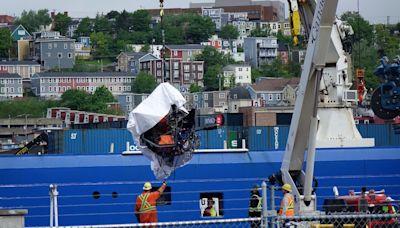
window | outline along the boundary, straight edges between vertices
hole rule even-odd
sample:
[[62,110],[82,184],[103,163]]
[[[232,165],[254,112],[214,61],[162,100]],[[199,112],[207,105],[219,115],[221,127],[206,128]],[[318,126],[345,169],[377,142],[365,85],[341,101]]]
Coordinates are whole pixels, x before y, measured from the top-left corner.
[[174,70],[174,78],[179,78],[179,70]]
[[194,101],[198,101],[198,95],[194,95],[193,98]]
[[126,96],[126,102],[130,102],[131,101],[131,97],[130,96]]
[[157,72],[157,76],[161,76],[162,74],[161,75],[161,70],[158,70]]
[[41,86],[43,87],[40,87],[40,92],[45,92],[45,87]]
[[161,68],[161,62],[157,62],[157,68]]
[[71,54],[73,53],[68,53],[68,58],[70,58],[71,59],[73,55]]
[[268,94],[268,100],[271,101],[273,100],[273,94]]
[[174,56],[177,56],[178,55],[178,51],[176,50],[174,50],[173,53]]
[[219,102],[219,106],[225,106],[225,102]]
[[276,94],[276,100],[279,100],[277,101],[281,100],[281,94]]
[[64,49],[67,49],[68,48],[68,44],[66,43],[64,43]]
[[204,95],[204,100],[208,100],[208,94],[206,92]]
[[190,78],[190,73],[184,73],[184,80],[189,80]]
[[55,41],[54,45],[54,48],[57,48],[57,43]]
[[237,94],[234,94],[233,97],[235,99],[237,99],[238,98]]
[[203,70],[203,65],[197,65],[197,70],[200,72],[204,71]]
[[241,72],[243,70],[240,66],[240,68],[238,68],[238,71]]
[[174,62],[174,67],[175,71],[177,69],[179,69],[179,63],[178,62]]
[[220,99],[224,99],[225,97],[225,93],[219,93],[219,97]]
[[10,87],[10,93],[14,93],[14,87]]
[[47,54],[47,57],[51,57],[51,53],[49,51]]
[[74,44],[75,43],[70,43],[70,49],[73,49],[71,50],[75,49]]
[[63,53],[59,52],[57,55],[58,59],[64,58],[63,57]]
[[184,70],[185,72],[189,72],[190,70],[190,65],[184,65]]
[[52,43],[48,43],[48,49],[52,49]]
[[204,108],[208,108],[208,103],[205,102],[203,106]]

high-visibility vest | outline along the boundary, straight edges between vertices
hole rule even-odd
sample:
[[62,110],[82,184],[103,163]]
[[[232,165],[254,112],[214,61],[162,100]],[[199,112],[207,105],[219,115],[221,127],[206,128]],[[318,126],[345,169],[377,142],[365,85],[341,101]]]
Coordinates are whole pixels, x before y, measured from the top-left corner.
[[294,216],[294,199],[293,195],[287,193],[284,195],[284,199],[281,202],[279,213],[279,215],[283,215],[283,209],[285,206],[285,198],[286,198],[288,202],[287,209],[285,215],[286,216]]
[[139,198],[141,202],[141,206],[139,210],[139,213],[143,213],[151,211],[156,209],[156,207],[151,205],[147,200],[150,194],[151,193],[144,193],[144,194],[142,193],[139,197]]
[[249,207],[249,212],[261,212],[262,210],[262,197],[258,196],[257,194],[253,194],[252,197],[252,198],[255,197],[258,199],[258,203],[256,207]]

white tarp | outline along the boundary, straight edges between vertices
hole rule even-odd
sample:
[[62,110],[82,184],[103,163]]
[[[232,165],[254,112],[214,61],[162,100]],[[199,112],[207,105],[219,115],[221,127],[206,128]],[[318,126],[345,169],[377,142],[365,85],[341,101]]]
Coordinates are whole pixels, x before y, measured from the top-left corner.
[[171,105],[175,105],[180,109],[186,112],[188,111],[183,106],[186,102],[186,101],[180,92],[174,87],[168,83],[161,83],[152,93],[133,110],[130,112],[127,127],[132,134],[135,142],[138,147],[140,144],[140,149],[145,156],[151,160],[151,168],[158,179],[163,179],[168,177],[175,169],[184,165],[191,159],[191,155],[185,154],[179,156],[175,156],[173,159],[169,158],[163,158],[152,151],[140,143],[140,135],[153,127],[164,117],[168,114],[171,108]]

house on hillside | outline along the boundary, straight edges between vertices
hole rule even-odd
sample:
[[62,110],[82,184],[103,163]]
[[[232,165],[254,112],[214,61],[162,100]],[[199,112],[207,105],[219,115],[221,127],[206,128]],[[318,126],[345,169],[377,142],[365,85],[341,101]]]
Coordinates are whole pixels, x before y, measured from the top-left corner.
[[32,36],[31,35],[25,28],[22,24],[21,24],[17,26],[13,28],[12,27],[11,36],[13,40],[13,41],[17,41],[23,39],[28,39]]
[[223,73],[224,82],[223,84],[225,88],[237,86],[235,85],[246,85],[251,84],[251,66],[246,64],[232,64],[226,66],[222,69]]
[[116,71],[124,72],[128,72],[134,74],[138,74],[140,71],[140,64],[143,62],[151,60],[155,60],[159,59],[155,56],[149,53],[139,52],[121,52],[117,57],[117,66]]
[[22,78],[20,75],[13,73],[14,74],[6,73],[0,73],[0,100],[12,99],[13,98],[19,97],[23,97],[23,89]]
[[201,54],[204,48],[204,46],[199,44],[188,44],[184,45],[167,45],[165,50],[166,58],[175,59],[180,59],[184,61],[187,61],[194,60],[196,55]]
[[256,105],[262,107],[269,107],[290,106],[294,106],[296,98],[296,94],[298,87],[300,79],[298,78],[285,79],[283,78],[265,78],[256,83],[252,85],[247,87],[251,96],[253,100],[257,100],[260,102]]

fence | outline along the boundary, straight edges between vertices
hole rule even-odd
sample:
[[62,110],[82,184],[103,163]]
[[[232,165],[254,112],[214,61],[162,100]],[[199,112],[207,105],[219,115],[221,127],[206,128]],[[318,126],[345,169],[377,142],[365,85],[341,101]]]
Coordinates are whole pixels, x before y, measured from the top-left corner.
[[[56,185],[50,185],[50,227],[69,228],[119,228],[142,227],[233,227],[252,227],[279,228],[283,227],[300,228],[367,228],[400,228],[400,214],[396,213],[398,201],[391,201],[384,203],[375,201],[375,204],[364,205],[364,209],[356,209],[347,210],[352,206],[348,204],[335,204],[330,207],[325,205],[319,211],[307,216],[302,216],[286,217],[277,215],[278,203],[283,197],[278,193],[280,188],[271,186],[267,187],[264,181],[262,185],[263,211],[261,217],[255,218],[233,218],[229,219],[213,218],[205,218],[201,220],[180,221],[170,222],[163,222],[152,224],[127,223],[123,224],[93,225],[82,225],[58,226],[58,206],[62,209],[71,206],[75,208],[79,207],[83,211],[90,211],[81,208],[91,208],[89,204],[69,205],[57,205],[58,197],[61,199],[69,198],[86,197],[84,196],[58,196]],[[231,201],[242,202],[240,207],[223,209],[226,214],[234,210],[239,210],[244,211],[247,215],[249,197],[239,197],[222,200],[227,206]],[[193,209],[187,205],[196,204],[196,200],[181,200],[175,204],[184,204],[186,209],[171,211],[159,211],[159,213],[174,213],[176,218]],[[95,215],[99,217],[104,216],[112,216],[116,214],[128,214],[133,215],[133,211],[126,211],[103,213],[93,212],[82,212],[81,216],[84,218]],[[243,192],[251,190],[250,189],[227,189],[225,193],[234,192]],[[110,206],[124,207],[123,202]],[[28,215],[28,219],[42,216]],[[73,216],[65,214],[61,214],[60,217]],[[24,199],[33,198],[43,198],[41,197],[24,197]],[[92,206],[101,207],[99,203]],[[185,192],[187,193],[196,194],[196,192]],[[178,194],[186,194],[183,191]],[[382,194],[382,192],[376,192],[376,194]],[[328,196],[319,195],[323,198]],[[212,191],[219,191],[217,188]],[[131,205],[132,201],[127,204]],[[108,185],[109,183],[102,183]],[[392,196],[397,197],[398,195]],[[135,194],[130,195],[135,196]]]

